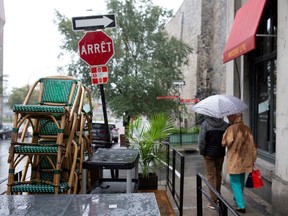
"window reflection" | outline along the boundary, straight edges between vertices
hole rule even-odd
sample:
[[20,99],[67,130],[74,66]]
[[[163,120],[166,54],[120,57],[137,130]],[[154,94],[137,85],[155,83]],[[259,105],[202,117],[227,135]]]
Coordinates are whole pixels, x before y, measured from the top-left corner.
[[260,149],[271,153],[275,153],[275,128],[276,118],[275,114],[276,104],[276,69],[274,60],[270,60],[263,63],[258,64],[256,70],[257,70],[256,79],[256,104],[257,102],[256,108],[257,112],[256,113],[256,128],[258,149]]

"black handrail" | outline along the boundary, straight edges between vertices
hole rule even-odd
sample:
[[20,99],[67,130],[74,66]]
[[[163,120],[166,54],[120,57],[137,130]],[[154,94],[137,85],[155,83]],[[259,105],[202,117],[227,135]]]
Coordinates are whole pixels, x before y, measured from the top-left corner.
[[[228,216],[228,210],[234,215],[239,216],[239,215],[233,208],[211,185],[208,181],[202,174],[198,173],[197,176],[196,182],[197,192],[197,216],[203,216],[203,207],[202,195],[204,195],[213,205],[221,216]],[[208,193],[202,187],[202,182],[203,182],[207,185],[209,189],[213,191],[217,197],[219,201],[219,206],[216,205],[211,199]]]
[[[183,216],[183,207],[184,187],[184,171],[185,157],[179,152],[175,149],[168,144],[170,143],[166,143],[167,151],[167,166],[166,177],[167,185],[171,193],[177,207],[179,211],[179,216]],[[176,184],[176,177],[180,178],[179,179],[179,187],[177,191]],[[177,164],[180,164],[180,170],[177,170],[176,167]],[[178,177],[175,172],[179,172],[180,174]]]

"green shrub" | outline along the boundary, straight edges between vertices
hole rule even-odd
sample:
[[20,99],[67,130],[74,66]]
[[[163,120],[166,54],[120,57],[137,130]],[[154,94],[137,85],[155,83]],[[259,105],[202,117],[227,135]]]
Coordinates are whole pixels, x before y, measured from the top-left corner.
[[[189,129],[185,128],[181,128],[181,134],[197,133],[199,133],[200,129],[199,126],[193,126],[193,127]],[[180,134],[180,128],[173,127],[175,128],[172,130],[172,134]]]
[[199,133],[200,131],[200,127],[198,126],[193,126],[191,129],[191,133]]

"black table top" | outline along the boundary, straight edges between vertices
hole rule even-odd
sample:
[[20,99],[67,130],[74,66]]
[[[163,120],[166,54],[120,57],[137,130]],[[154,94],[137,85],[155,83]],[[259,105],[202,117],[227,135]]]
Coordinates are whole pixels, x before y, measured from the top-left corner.
[[135,149],[115,149],[99,148],[89,159],[83,162],[83,168],[88,169],[96,168],[107,169],[130,169],[134,168],[136,163],[138,163],[139,157],[139,151]]
[[74,216],[86,215],[109,216],[122,216],[126,215],[133,216],[160,216],[160,213],[154,193],[132,193],[128,194],[98,194],[76,195],[9,195],[11,196],[3,195],[0,196],[0,216],[12,215],[47,216],[51,215]]

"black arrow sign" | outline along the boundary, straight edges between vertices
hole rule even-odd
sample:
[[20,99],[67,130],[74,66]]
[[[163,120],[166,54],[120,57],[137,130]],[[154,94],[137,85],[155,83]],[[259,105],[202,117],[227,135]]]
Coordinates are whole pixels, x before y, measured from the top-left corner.
[[78,31],[82,30],[87,31],[95,30],[99,29],[112,28],[116,27],[115,15],[113,14],[109,14],[111,15],[104,15],[92,16],[76,17],[72,18],[72,20],[73,30]]

